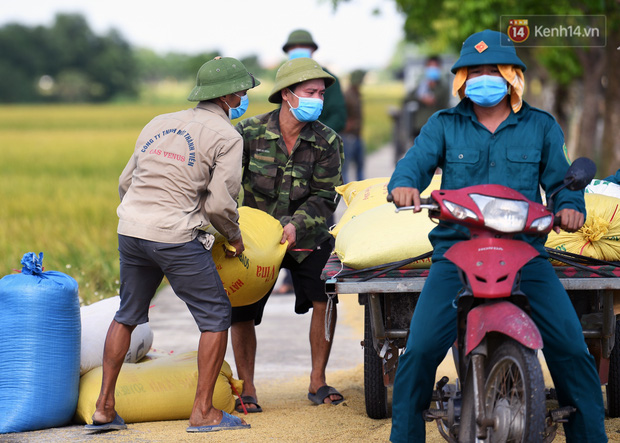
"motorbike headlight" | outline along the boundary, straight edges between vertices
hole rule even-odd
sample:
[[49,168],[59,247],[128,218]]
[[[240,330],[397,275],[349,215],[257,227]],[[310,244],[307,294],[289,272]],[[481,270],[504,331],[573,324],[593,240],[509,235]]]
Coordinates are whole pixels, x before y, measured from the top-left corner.
[[531,227],[535,229],[540,232],[545,231],[553,221],[553,216],[549,215],[545,216],[537,219],[532,222]]
[[476,194],[469,195],[479,208],[484,218],[485,226],[500,232],[510,233],[522,231],[526,225],[529,206],[527,202],[516,200],[505,199]]
[[472,211],[467,208],[444,199],[444,205],[453,216],[458,219],[462,220],[466,218],[472,218],[477,220],[478,218],[476,214]]

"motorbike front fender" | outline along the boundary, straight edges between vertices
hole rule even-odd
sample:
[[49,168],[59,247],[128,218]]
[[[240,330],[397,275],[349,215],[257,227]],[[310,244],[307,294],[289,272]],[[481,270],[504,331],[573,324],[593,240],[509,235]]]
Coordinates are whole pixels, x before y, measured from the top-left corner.
[[512,303],[505,301],[498,301],[477,306],[470,311],[467,316],[467,322],[465,342],[465,352],[468,354],[479,345],[486,335],[490,332],[497,332],[505,335],[515,340],[524,346],[531,349],[542,349],[543,345],[542,338],[537,327],[531,318],[521,309]]

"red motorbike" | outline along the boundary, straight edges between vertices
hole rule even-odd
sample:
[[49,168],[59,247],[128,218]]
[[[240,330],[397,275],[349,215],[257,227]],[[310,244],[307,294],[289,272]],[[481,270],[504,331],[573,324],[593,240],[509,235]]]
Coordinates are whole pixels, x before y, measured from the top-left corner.
[[[517,191],[498,185],[478,185],[456,190],[435,190],[430,197],[421,199],[421,207],[427,209],[430,218],[462,225],[470,228],[471,238],[454,244],[444,255],[457,266],[463,287],[456,300],[458,333],[453,352],[458,378],[453,385],[445,376],[437,384],[433,396],[435,407],[424,413],[426,421],[436,420],[441,434],[448,441],[522,442],[553,441],[557,424],[566,421],[575,408],[546,409],[547,394],[537,352],[543,345],[540,332],[528,313],[529,307],[526,295],[520,289],[520,272],[524,265],[540,253],[524,241],[514,239],[515,234],[547,235],[554,227],[553,195],[565,187],[572,190],[583,190],[595,175],[596,167],[590,159],[580,158],[571,165],[562,186],[547,198],[547,206],[530,201]],[[414,208],[401,206],[397,211]]]

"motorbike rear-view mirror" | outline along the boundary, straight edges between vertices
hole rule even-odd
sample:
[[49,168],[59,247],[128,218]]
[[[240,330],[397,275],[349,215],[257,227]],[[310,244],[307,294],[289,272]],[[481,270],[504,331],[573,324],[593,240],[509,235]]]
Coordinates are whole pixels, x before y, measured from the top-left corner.
[[568,169],[562,185],[547,197],[547,205],[550,210],[553,210],[554,204],[554,196],[560,191],[565,188],[574,191],[585,189],[594,177],[596,170],[596,166],[593,161],[585,157],[580,157],[573,162]]
[[564,179],[564,185],[569,189],[575,191],[585,189],[594,177],[596,172],[596,166],[594,162],[588,158],[584,157],[580,157],[571,164]]

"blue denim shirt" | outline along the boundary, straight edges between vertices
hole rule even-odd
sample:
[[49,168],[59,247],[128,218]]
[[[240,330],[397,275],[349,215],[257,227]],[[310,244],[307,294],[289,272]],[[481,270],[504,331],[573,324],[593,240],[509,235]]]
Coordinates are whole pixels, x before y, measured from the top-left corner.
[[[465,97],[456,107],[440,111],[434,114],[423,127],[413,146],[398,163],[388,185],[388,192],[397,187],[412,187],[422,190],[428,186],[437,167],[442,168],[442,189],[455,189],[480,184],[499,184],[515,189],[532,201],[542,202],[540,187],[547,193],[551,193],[563,184],[563,179],[570,164],[565,149],[563,132],[553,116],[544,111],[531,107],[525,101],[519,113],[512,112],[493,133],[480,123],[475,115],[471,101]],[[434,258],[439,258],[454,242],[467,238],[468,230],[464,227],[443,222],[428,235],[434,249]],[[586,214],[583,192],[564,189],[555,196],[555,212],[565,208],[571,208]],[[517,236],[531,244],[545,257],[544,244],[547,237]]]

